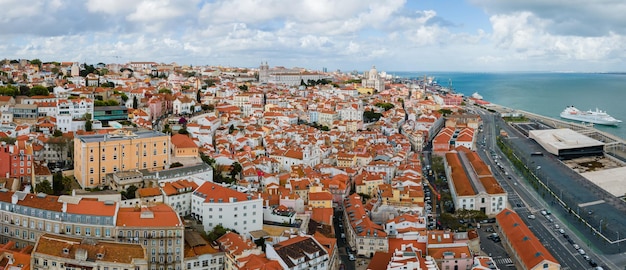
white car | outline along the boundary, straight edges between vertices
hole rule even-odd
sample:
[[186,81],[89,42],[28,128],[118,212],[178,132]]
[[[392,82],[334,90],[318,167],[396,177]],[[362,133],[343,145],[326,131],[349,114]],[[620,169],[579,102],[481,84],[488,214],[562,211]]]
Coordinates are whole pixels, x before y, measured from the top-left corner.
[[355,261],[356,260],[356,256],[355,258],[354,254],[349,253],[348,256],[349,256],[349,260],[351,261]]
[[578,249],[578,251],[581,255],[585,255],[587,253],[582,249]]
[[559,233],[563,234],[566,232],[562,229],[557,230],[559,231]]
[[554,225],[556,229],[560,229],[560,226],[557,224]]
[[579,245],[575,244],[573,246],[576,250],[580,249]]

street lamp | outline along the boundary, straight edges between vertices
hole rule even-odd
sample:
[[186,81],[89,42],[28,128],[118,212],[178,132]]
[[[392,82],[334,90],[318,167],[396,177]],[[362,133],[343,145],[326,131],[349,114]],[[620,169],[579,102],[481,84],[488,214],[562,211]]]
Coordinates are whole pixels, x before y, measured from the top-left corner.
[[602,225],[603,219],[601,219],[600,222],[600,226],[599,231],[601,235],[602,233]]

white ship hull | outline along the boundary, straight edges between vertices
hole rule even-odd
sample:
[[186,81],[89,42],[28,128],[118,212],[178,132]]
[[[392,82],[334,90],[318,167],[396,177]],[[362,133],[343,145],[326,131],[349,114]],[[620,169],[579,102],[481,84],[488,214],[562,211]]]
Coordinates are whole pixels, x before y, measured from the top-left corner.
[[617,125],[623,121],[614,118],[602,111],[596,109],[596,111],[580,111],[572,106],[565,109],[560,115],[561,119],[562,118],[579,121],[589,123],[604,125]]

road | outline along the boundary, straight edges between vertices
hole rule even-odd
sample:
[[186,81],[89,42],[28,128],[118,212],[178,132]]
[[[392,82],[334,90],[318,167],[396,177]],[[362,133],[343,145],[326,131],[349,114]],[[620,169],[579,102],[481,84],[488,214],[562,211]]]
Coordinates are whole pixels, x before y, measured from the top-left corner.
[[[559,208],[545,201],[535,190],[512,166],[507,159],[497,159],[504,156],[496,145],[496,129],[503,128],[508,132],[509,136],[523,141],[522,135],[509,128],[491,113],[483,113],[483,131],[477,141],[485,141],[484,145],[479,146],[478,153],[487,165],[491,167],[495,177],[508,194],[510,207],[518,213],[533,232],[565,269],[587,269],[591,267],[565,238],[557,231],[554,224],[560,224],[561,228],[565,224],[559,220],[562,213],[551,216],[552,222],[540,214],[540,210]],[[596,256],[591,252],[591,257],[602,265],[610,265],[616,267],[612,262]],[[566,228],[567,234],[577,243],[585,243]],[[526,151],[535,151],[534,147],[526,146]],[[497,169],[496,161],[503,165],[503,169]],[[527,218],[531,214],[535,215],[535,220]],[[544,168],[551,168],[547,163]]]
[[346,250],[347,244],[345,240],[341,238],[341,233],[345,231],[343,231],[343,225],[342,221],[343,217],[343,211],[340,209],[335,209],[334,215],[334,219],[333,221],[336,234],[339,256],[340,264],[344,264],[344,269],[356,269],[355,261],[350,261]]

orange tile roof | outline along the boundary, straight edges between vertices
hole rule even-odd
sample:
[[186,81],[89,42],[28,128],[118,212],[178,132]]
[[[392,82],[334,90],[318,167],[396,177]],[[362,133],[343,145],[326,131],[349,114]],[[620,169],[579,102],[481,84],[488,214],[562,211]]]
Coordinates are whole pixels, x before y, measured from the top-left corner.
[[238,259],[238,262],[243,265],[238,268],[240,270],[282,270],[283,268],[278,261],[274,260],[270,260],[266,258],[265,254],[259,254],[261,255],[254,254]]
[[83,198],[76,204],[67,203],[67,213],[88,215],[107,216],[115,216],[117,207],[117,203],[113,202],[112,204],[108,204],[102,201],[98,201],[97,199],[93,199]]
[[221,249],[225,252],[234,256],[240,255],[246,250],[256,249],[256,245],[252,241],[241,236],[233,232],[228,232],[216,240],[219,244]]
[[171,142],[175,147],[180,148],[196,148],[198,147],[190,137],[186,135],[182,134],[176,134],[171,137]]
[[496,221],[505,236],[502,238],[508,242],[521,261],[525,266],[526,269],[531,269],[544,262],[545,261],[549,261],[558,264],[558,262],[545,247],[526,225],[516,212],[509,209],[505,209],[496,216]]
[[329,225],[332,224],[332,220],[334,212],[334,208],[313,208],[311,216],[311,220],[313,220],[321,224],[325,224]]
[[310,192],[309,195],[309,201],[322,201],[326,200],[329,201],[333,199],[333,195],[330,192],[326,191],[321,191],[323,192]]
[[444,247],[428,248],[428,255],[438,260],[444,259],[444,253],[451,252],[454,254],[454,258],[463,258],[464,254],[465,254],[466,258],[471,258],[471,253],[468,246],[459,246],[457,247]]
[[116,225],[118,226],[133,227],[168,227],[181,226],[182,223],[176,211],[175,211],[169,206],[165,204],[157,204],[156,206],[140,208],[130,207],[119,208]]
[[151,197],[158,196],[162,195],[160,189],[155,187],[151,187],[153,188],[142,188],[137,191],[139,195],[139,197],[143,198],[147,197]]
[[[199,188],[194,191],[194,196],[200,196],[204,198],[204,202],[219,203],[230,203],[230,198],[234,198],[237,201],[244,201],[249,200],[249,196],[247,194],[228,188],[222,186],[211,182],[204,182]],[[251,200],[255,198],[250,197]]]
[[183,179],[172,182],[168,182],[163,186],[163,190],[166,195],[169,196],[186,192],[193,191],[198,188],[198,186],[195,182],[184,179]]
[[[136,259],[147,259],[146,250],[139,244],[132,244],[102,241],[98,241],[94,244],[84,243],[82,238],[78,238],[48,234],[45,234],[38,239],[37,245],[33,251],[33,254],[37,253],[62,258],[69,258],[73,259],[79,250],[83,250],[87,252],[87,260],[96,262],[100,261],[107,262],[112,262],[126,264],[131,264]],[[97,254],[103,254],[101,258],[97,258]],[[64,254],[64,249],[68,249],[68,253]]]

